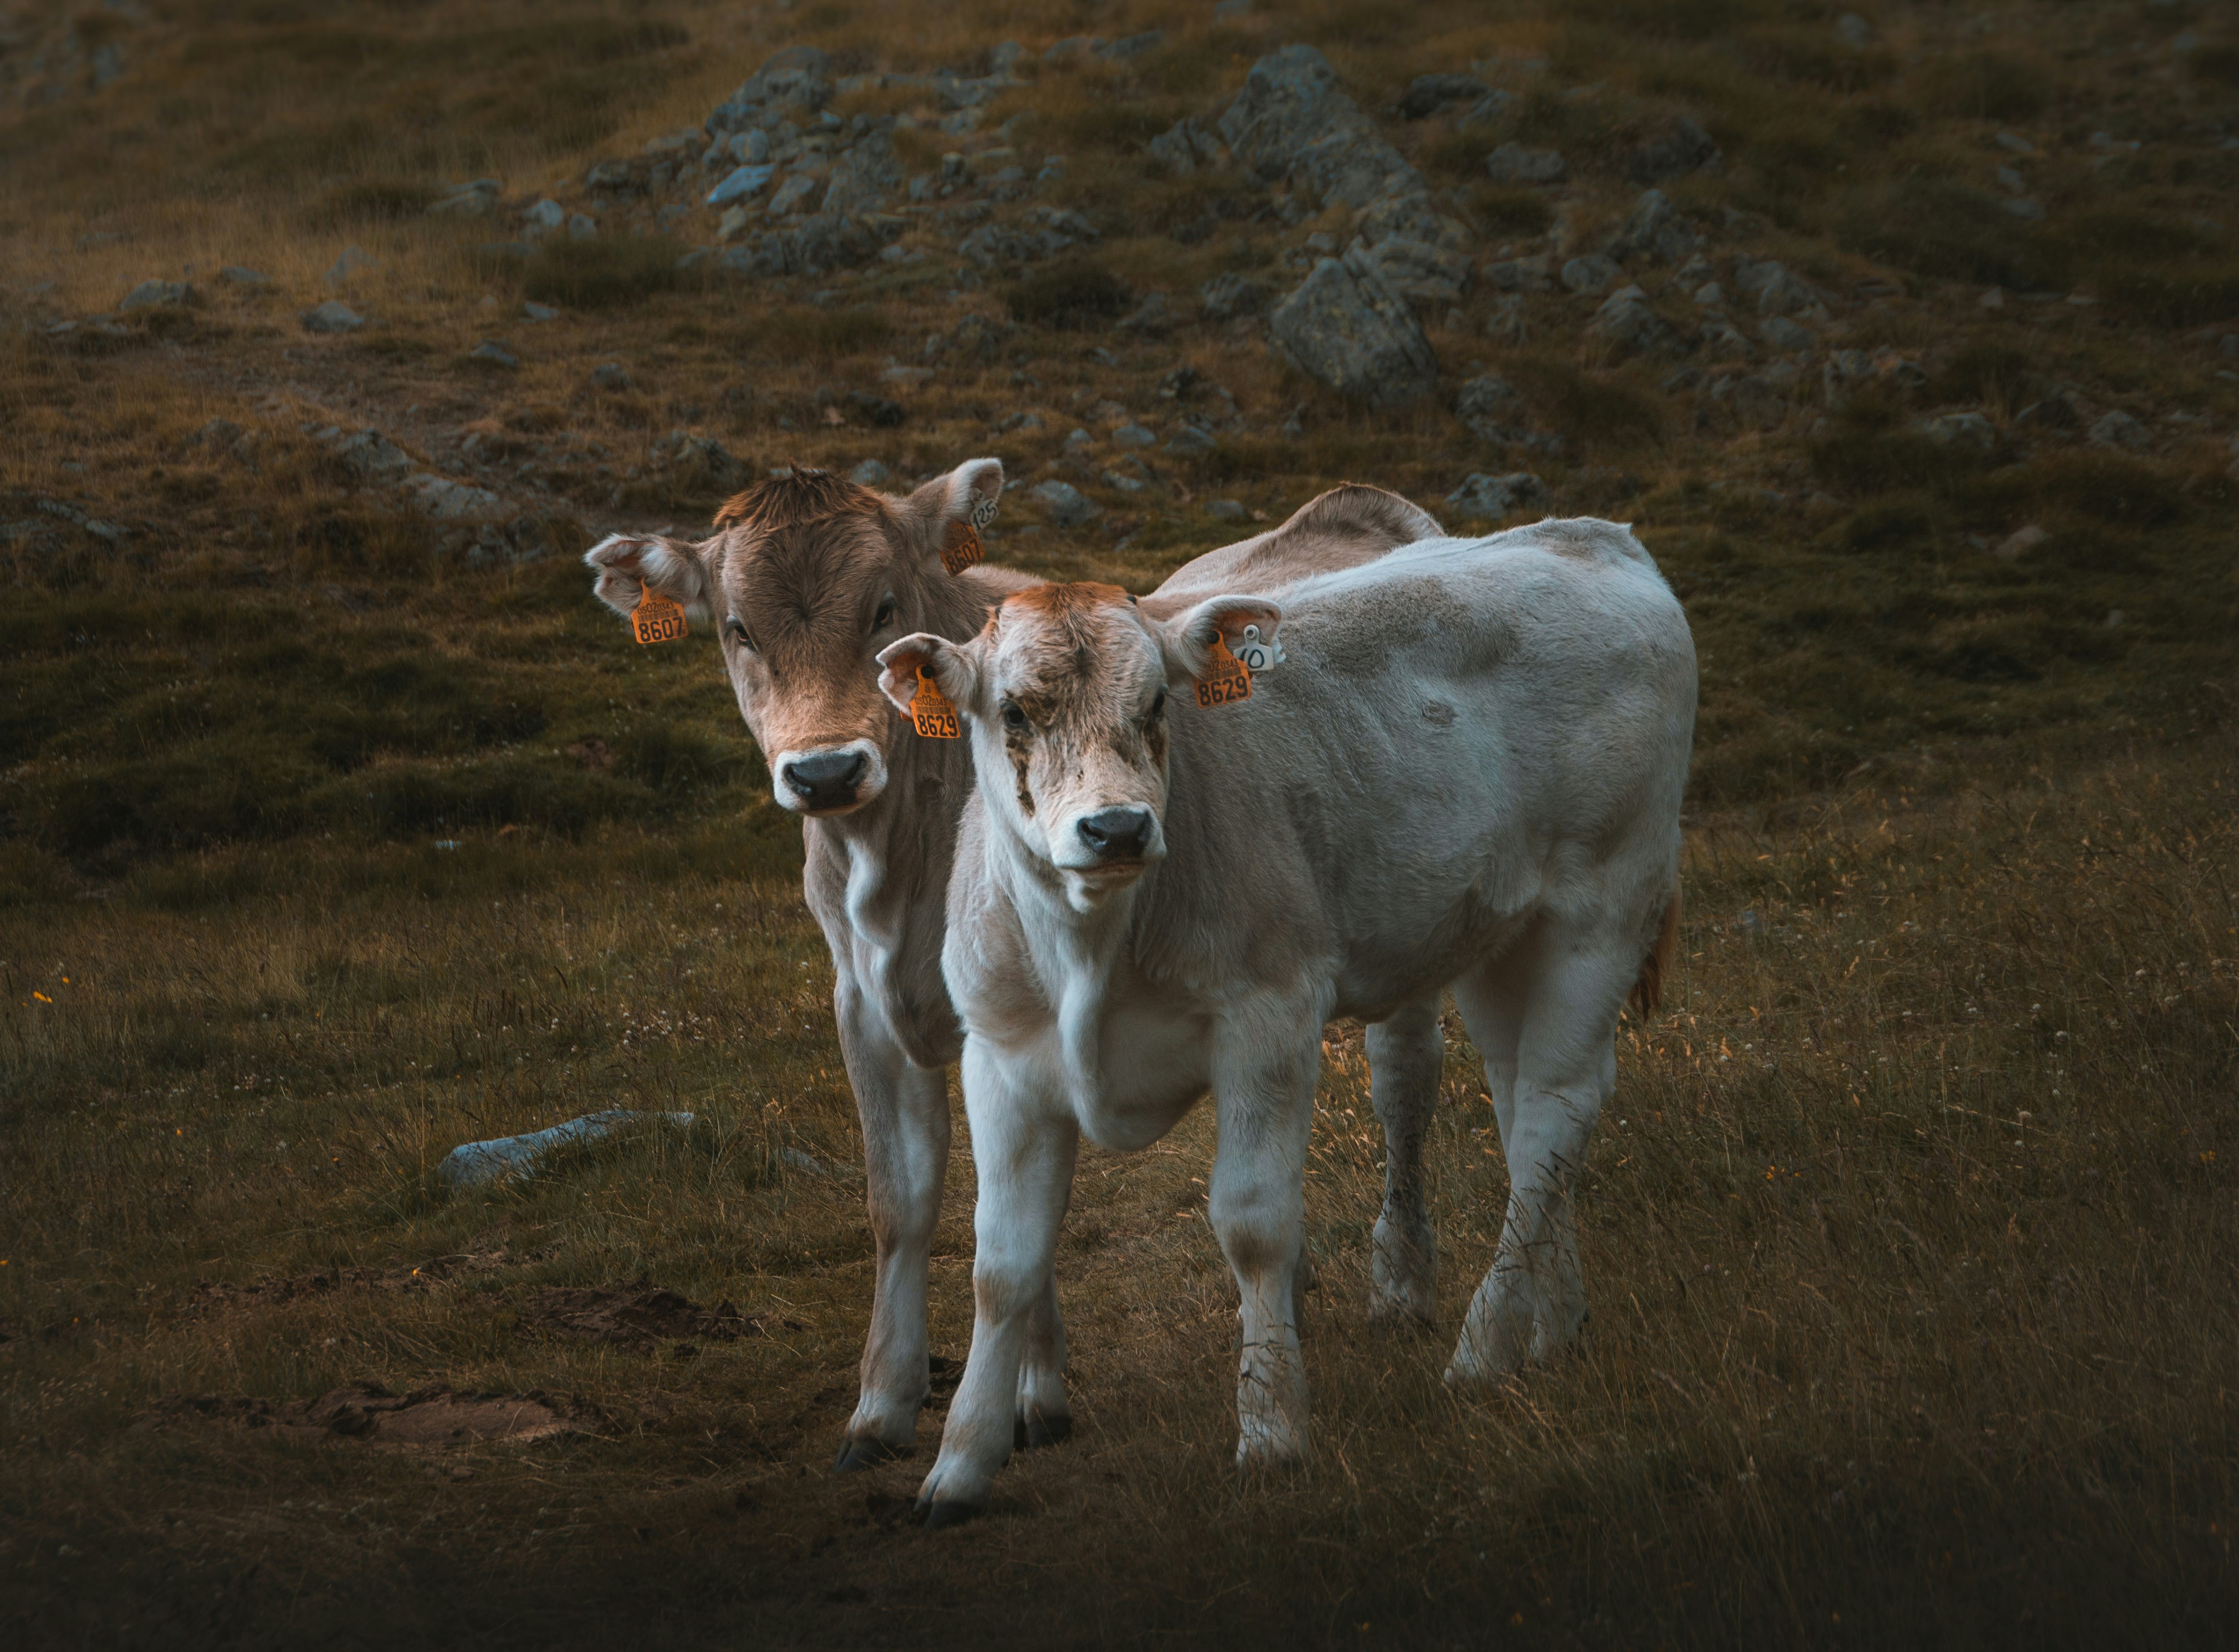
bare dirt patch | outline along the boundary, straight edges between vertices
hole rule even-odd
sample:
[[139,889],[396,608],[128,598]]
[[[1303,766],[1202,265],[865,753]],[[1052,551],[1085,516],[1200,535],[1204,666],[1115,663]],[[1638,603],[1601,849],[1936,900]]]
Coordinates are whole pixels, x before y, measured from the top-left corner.
[[[522,1318],[522,1327],[545,1335],[639,1349],[649,1349],[656,1341],[731,1341],[744,1336],[767,1334],[764,1317],[745,1315],[728,1299],[709,1310],[682,1296],[641,1279],[620,1289],[555,1287],[543,1290]],[[784,1329],[801,1329],[794,1321],[780,1321]]]
[[494,1439],[531,1440],[588,1430],[599,1418],[595,1410],[578,1401],[535,1390],[526,1394],[463,1393],[439,1386],[397,1396],[376,1384],[354,1383],[309,1402],[276,1403],[266,1399],[179,1397],[166,1400],[143,1427],[207,1420],[271,1432],[277,1437],[352,1439],[389,1448],[442,1448]]

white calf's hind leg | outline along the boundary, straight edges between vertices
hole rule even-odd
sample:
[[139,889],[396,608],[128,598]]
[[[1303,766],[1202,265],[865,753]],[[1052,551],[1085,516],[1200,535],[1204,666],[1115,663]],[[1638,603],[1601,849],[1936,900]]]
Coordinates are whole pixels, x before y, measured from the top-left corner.
[[1444,1045],[1435,995],[1367,1027],[1365,1043],[1372,1071],[1373,1103],[1386,1138],[1385,1194],[1372,1238],[1371,1320],[1396,1324],[1427,1324],[1434,1321],[1436,1304],[1436,1242],[1426,1211],[1423,1150],[1428,1125],[1435,1109]]
[[863,1468],[912,1450],[918,1416],[928,1392],[927,1302],[929,1249],[940,1211],[950,1139],[946,1070],[916,1067],[868,1012],[860,998],[842,991],[839,1005],[842,1047],[863,1126],[868,1213],[877,1250],[877,1269],[871,1321],[861,1366],[860,1397],[834,1466],[841,1472]]
[[1517,1370],[1527,1357],[1545,1357],[1571,1343],[1585,1315],[1584,1284],[1569,1200],[1594,1125],[1615,1085],[1613,1037],[1618,1010],[1639,967],[1629,943],[1618,947],[1543,945],[1528,976],[1478,972],[1456,985],[1457,998],[1474,1038],[1498,1047],[1521,991],[1521,1016],[1515,1023],[1513,1098],[1503,1132],[1511,1182],[1506,1218],[1494,1263],[1474,1297],[1446,1377],[1455,1384],[1492,1380]]
[[1293,1463],[1309,1457],[1306,1386],[1296,1315],[1297,1290],[1304,1264],[1304,1166],[1311,1132],[1320,1018],[1317,1016],[1302,1036],[1291,1027],[1225,1027],[1218,1037],[1214,1070],[1219,1142],[1209,1198],[1208,1216],[1239,1282],[1242,1345],[1238,1390],[1239,1467]]
[[1069,1197],[1080,1132],[1071,1115],[1020,1081],[1013,1063],[988,1051],[978,1038],[967,1038],[963,1060],[965,1090],[979,1183],[975,1213],[974,1327],[966,1370],[950,1409],[938,1457],[916,1500],[934,1528],[968,1517],[984,1507],[993,1479],[1013,1450],[1024,1364],[1040,1309],[1054,1310],[1052,1277],[1055,1244]]
[[1053,1268],[1046,1280],[1042,1297],[1033,1308],[1020,1372],[1013,1443],[1016,1448],[1040,1448],[1059,1443],[1070,1436],[1073,1426],[1068,1399],[1064,1387],[1065,1340]]

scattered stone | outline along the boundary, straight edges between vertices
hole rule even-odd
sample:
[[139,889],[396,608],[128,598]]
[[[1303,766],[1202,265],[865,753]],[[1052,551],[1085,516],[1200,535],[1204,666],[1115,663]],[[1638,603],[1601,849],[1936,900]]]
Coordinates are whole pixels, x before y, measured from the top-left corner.
[[140,283],[128,293],[119,305],[120,310],[127,312],[144,309],[168,309],[186,307],[194,301],[194,290],[187,282],[149,280]]
[[533,301],[524,301],[522,309],[524,318],[532,322],[545,322],[558,319],[562,313],[559,309]]
[[1264,308],[1271,293],[1263,283],[1232,272],[1224,272],[1210,279],[1197,290],[1203,314],[1211,321],[1224,322],[1242,315],[1256,314]]
[[469,362],[507,370],[518,370],[520,364],[518,358],[505,342],[496,340],[484,340],[467,355]]
[[1199,168],[1217,165],[1225,151],[1217,136],[1195,117],[1186,117],[1148,142],[1149,154],[1164,163],[1175,176],[1193,176]]
[[2118,409],[2109,412],[2090,425],[2087,438],[2092,446],[2135,452],[2146,452],[2151,446],[2150,434],[2143,423],[2129,413]]
[[888,468],[875,459],[866,459],[856,465],[849,473],[849,480],[860,486],[876,489],[884,489],[892,479]]
[[1111,62],[1126,62],[1142,56],[1157,49],[1164,41],[1163,30],[1151,30],[1102,44],[1094,49],[1094,55]]
[[1437,358],[1409,306],[1385,282],[1373,262],[1356,249],[1343,259],[1322,258],[1304,283],[1271,314],[1268,325],[1271,340],[1303,371],[1333,390],[1373,407],[1399,407],[1437,392]]
[[1121,331],[1148,335],[1163,335],[1183,320],[1165,295],[1154,292],[1146,295],[1136,308],[1120,319],[1115,325]]
[[1995,547],[1994,554],[2003,560],[2010,561],[2018,560],[2050,540],[2051,534],[2040,525],[2032,522],[2016,530]]
[[1664,129],[1651,136],[1633,151],[1627,163],[1627,174],[1641,184],[1654,183],[1714,164],[1723,158],[1716,143],[1693,121],[1682,115],[1675,117]]
[[1497,182],[1518,184],[1549,184],[1562,182],[1567,173],[1565,157],[1556,149],[1531,148],[1512,141],[1499,145],[1487,156],[1486,167],[1491,178]]
[[1400,119],[1412,122],[1426,118],[1454,102],[1476,102],[1490,96],[1492,89],[1474,76],[1458,73],[1435,73],[1420,76],[1413,80],[1394,106],[1393,113]]
[[1996,448],[1998,433],[1990,419],[1980,412],[1961,412],[1915,421],[1910,428],[1917,434],[1939,444],[1986,452]]
[[1342,204],[1359,208],[1385,197],[1422,197],[1425,188],[1420,176],[1339,88],[1337,73],[1319,50],[1299,43],[1271,52],[1252,64],[1243,88],[1218,121],[1219,131],[1242,167],[1265,182],[1288,182],[1308,189],[1323,205]]
[[623,1289],[551,1287],[541,1291],[522,1317],[522,1324],[552,1336],[640,1350],[650,1349],[657,1340],[732,1340],[764,1330],[761,1319],[745,1316],[728,1300],[711,1309],[703,1308],[678,1293],[650,1284],[642,1277]]
[[1499,476],[1475,472],[1445,498],[1445,504],[1459,516],[1498,520],[1525,508],[1545,504],[1549,494],[1540,479],[1531,473],[1518,472]]
[[472,217],[486,215],[499,197],[502,186],[499,180],[485,178],[462,186],[431,204],[429,209],[430,215]]
[[623,391],[631,388],[631,380],[625,368],[619,362],[607,362],[595,367],[589,375],[590,382],[598,388],[612,391]]
[[1486,278],[1496,289],[1512,294],[1551,291],[1555,284],[1555,267],[1551,259],[1543,255],[1495,262],[1486,266]]
[[1734,263],[1736,286],[1745,295],[1754,299],[1760,315],[1800,315],[1810,320],[1824,321],[1830,318],[1822,293],[1775,261],[1752,261],[1737,256]]
[[[516,514],[505,499],[489,490],[425,472],[406,476],[400,486],[431,517],[448,522],[503,522]],[[455,1158],[463,1148],[450,1156]]]
[[325,273],[323,280],[329,286],[339,286],[362,270],[375,267],[377,261],[355,244],[349,245]]
[[436,1167],[436,1179],[453,1190],[501,1181],[533,1171],[542,1160],[561,1147],[602,1139],[637,1124],[664,1124],[689,1128],[694,1115],[680,1112],[650,1112],[618,1108],[581,1117],[543,1131],[463,1144],[453,1149]]
[[410,454],[376,429],[368,428],[346,435],[338,430],[320,434],[337,458],[352,472],[366,480],[381,482],[395,481],[415,470],[417,465]]
[[216,278],[221,283],[254,290],[268,289],[273,284],[269,277],[254,269],[240,266],[225,266],[220,269]]
[[1605,255],[1596,253],[1572,258],[1561,266],[1560,276],[1561,283],[1571,292],[1589,295],[1600,292],[1622,274],[1621,267]]
[[1060,528],[1078,526],[1100,514],[1100,509],[1071,484],[1053,479],[1041,482],[1029,491],[1029,497],[1042,507],[1050,522]]
[[366,325],[365,318],[349,306],[337,300],[329,300],[301,314],[301,323],[308,331],[322,334],[339,334],[355,330]]
[[787,114],[813,114],[822,109],[834,95],[829,56],[813,46],[794,46],[777,52],[710,114],[707,125],[710,132],[725,133],[757,128],[774,129]]
[[1871,26],[1864,17],[1853,12],[1842,14],[1835,23],[1835,33],[1842,43],[1855,50],[1861,50],[1870,43],[1872,36]]
[[2015,415],[2012,423],[2016,429],[2070,433],[2083,428],[2083,419],[2065,396],[2053,395],[2027,405]]
[[743,488],[753,478],[753,469],[712,437],[698,436],[680,428],[651,445],[648,454],[650,468],[695,486],[726,494]]
[[1674,353],[1682,347],[1678,333],[1647,305],[1645,292],[1637,285],[1629,285],[1611,295],[1596,313],[1588,331],[1611,346],[1616,355]]
[[1166,445],[1165,451],[1178,458],[1200,457],[1217,450],[1219,441],[1212,432],[1199,426],[1190,425],[1179,429]]
[[1470,258],[1462,251],[1396,233],[1370,248],[1357,240],[1354,249],[1373,262],[1387,286],[1420,311],[1457,303],[1467,290],[1472,272]]
[[1692,294],[1692,301],[1698,308],[1713,309],[1722,307],[1725,300],[1725,294],[1721,284],[1713,281],[1704,284]]
[[1219,521],[1232,521],[1246,520],[1248,514],[1246,508],[1240,501],[1232,499],[1217,499],[1206,501],[1203,508],[1206,514]]
[[585,214],[573,214],[568,219],[566,228],[568,239],[577,242],[589,241],[596,236],[598,227],[595,219]]
[[1758,335],[1771,349],[1783,354],[1793,354],[1810,350],[1817,343],[1816,335],[1804,326],[1784,316],[1775,315],[1763,320],[1758,326]]
[[1620,262],[1644,257],[1663,263],[1678,263],[1696,252],[1702,239],[1694,228],[1679,216],[1662,190],[1651,189],[1642,195],[1622,223],[1611,233],[1603,250]]
[[710,207],[720,207],[750,199],[768,184],[776,169],[768,163],[740,165],[718,183],[705,198],[704,204]]
[[1987,310],[1996,310],[2004,308],[2006,296],[2002,288],[1994,286],[1983,291],[1977,302],[1978,307]]
[[1111,439],[1120,446],[1132,448],[1149,448],[1156,446],[1158,439],[1154,432],[1141,424],[1131,421],[1113,430]]
[[559,202],[548,197],[540,200],[521,214],[522,233],[526,239],[535,242],[560,230],[565,226],[568,216],[566,210]]
[[1496,374],[1485,374],[1465,381],[1458,387],[1453,411],[1472,435],[1487,442],[1506,443],[1516,441],[1526,420],[1522,396],[1508,381]]
[[847,403],[866,423],[876,428],[894,428],[903,423],[907,414],[900,404],[888,398],[868,395],[857,391],[849,391],[845,398]]

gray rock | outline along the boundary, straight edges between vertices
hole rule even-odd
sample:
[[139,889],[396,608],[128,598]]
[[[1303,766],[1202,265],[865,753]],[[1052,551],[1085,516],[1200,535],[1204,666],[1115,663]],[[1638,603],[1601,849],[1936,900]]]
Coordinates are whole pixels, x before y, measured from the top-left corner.
[[2049,541],[2051,536],[2040,524],[2030,523],[2015,531],[1994,547],[1994,554],[2008,561],[2016,561]]
[[831,100],[834,89],[830,79],[832,66],[829,56],[812,46],[794,46],[777,52],[710,114],[707,125],[711,132],[729,132],[774,124],[785,112],[814,114]]
[[484,340],[468,354],[468,361],[507,370],[517,370],[520,365],[518,358],[504,342],[495,340]]
[[217,279],[221,283],[252,290],[268,289],[273,284],[269,277],[255,269],[241,266],[225,266],[219,270]]
[[1182,320],[1165,295],[1153,292],[1145,297],[1139,304],[1115,324],[1119,330],[1147,335],[1160,335],[1169,331]]
[[1259,312],[1271,295],[1264,284],[1233,272],[1222,272],[1199,288],[1198,295],[1204,314],[1208,320],[1220,322]]
[[1286,46],[1259,59],[1248,72],[1244,87],[1218,121],[1219,133],[1242,167],[1265,182],[1288,182],[1306,190],[1321,204],[1361,207],[1385,196],[1423,195],[1423,179],[1339,88],[1337,73],[1319,50],[1303,43]]
[[1691,256],[1700,245],[1701,237],[1695,229],[1679,216],[1662,191],[1652,189],[1644,193],[1622,223],[1611,233],[1603,249],[1611,256],[1623,262],[1643,257],[1664,263],[1677,263]]
[[1217,499],[1206,501],[1203,508],[1206,514],[1220,521],[1237,521],[1246,520],[1249,513],[1242,502],[1232,499]]
[[471,217],[486,216],[499,197],[502,187],[499,180],[485,178],[462,186],[431,204],[428,209],[430,215]]
[[659,472],[691,474],[711,488],[728,492],[744,488],[753,478],[753,469],[712,437],[696,436],[681,428],[653,443],[648,454],[650,468]]
[[1734,264],[1736,286],[1742,294],[1754,300],[1759,315],[1802,315],[1808,319],[1824,321],[1829,317],[1823,294],[1776,261],[1752,261],[1738,256]]
[[1094,49],[1094,55],[1107,61],[1125,63],[1146,55],[1164,43],[1163,30],[1151,30],[1104,43]]
[[1563,265],[1560,273],[1561,283],[1571,292],[1584,295],[1596,294],[1605,289],[1623,273],[1620,268],[1612,259],[1603,254],[1587,254],[1570,260]]
[[586,214],[574,214],[568,218],[566,228],[568,239],[576,242],[585,242],[595,238],[598,229],[597,221]]
[[1872,28],[1864,17],[1854,12],[1843,14],[1836,22],[1835,31],[1837,39],[1852,49],[1862,49],[1870,43],[1872,36]]
[[334,286],[342,284],[361,271],[375,267],[377,261],[355,244],[349,245],[325,273],[323,279],[328,285]]
[[524,318],[532,322],[546,322],[558,319],[562,313],[559,309],[533,301],[524,301],[522,309]]
[[1139,423],[1130,422],[1113,430],[1111,440],[1120,447],[1146,448],[1156,446],[1158,439],[1154,432],[1148,428]]
[[511,505],[494,492],[457,481],[421,472],[404,478],[400,487],[430,516],[442,521],[494,522],[506,521],[515,514]]
[[741,165],[721,180],[706,196],[703,204],[709,207],[721,207],[749,199],[767,185],[775,169],[767,163]]
[[332,452],[348,468],[364,480],[381,482],[395,481],[416,469],[413,457],[376,429],[367,428],[342,437],[330,444]]
[[1776,315],[1764,319],[1758,325],[1758,336],[1769,348],[1780,354],[1792,354],[1811,349],[1817,344],[1817,336],[1810,329],[1783,315]]
[[1437,358],[1409,306],[1385,283],[1372,261],[1355,250],[1342,260],[1322,258],[1304,283],[1270,314],[1270,338],[1303,372],[1340,394],[1373,407],[1397,407],[1436,393]]
[[1692,301],[1697,306],[1707,309],[1715,309],[1724,305],[1726,295],[1721,284],[1712,280],[1704,283],[1695,290],[1691,295]]
[[1078,452],[1094,446],[1094,439],[1089,431],[1081,428],[1076,428],[1067,435],[1063,444],[1066,448]]
[[522,233],[525,238],[533,242],[561,229],[565,226],[568,216],[564,208],[557,202],[548,197],[540,200],[521,214]]
[[1519,472],[1498,476],[1485,473],[1474,473],[1445,499],[1446,505],[1460,517],[1499,520],[1516,511],[1546,503],[1547,488],[1538,477],[1530,473]]
[[631,379],[625,368],[620,362],[607,362],[595,367],[589,375],[589,381],[598,388],[612,391],[622,391],[631,388]]
[[1978,412],[1962,412],[1915,421],[1910,428],[1917,434],[1941,445],[1988,452],[1997,445],[1997,430],[1988,417]]
[[892,479],[888,468],[876,459],[866,459],[854,467],[849,473],[849,480],[860,486],[875,489],[884,489]]
[[1224,149],[1213,132],[1193,116],[1182,119],[1148,143],[1148,151],[1178,177],[1193,175],[1200,167],[1217,165]]
[[1653,183],[1709,166],[1723,159],[1715,142],[1693,121],[1683,116],[1675,117],[1667,128],[1649,138],[1633,151],[1627,163],[1628,174],[1638,182]]
[[302,324],[308,331],[322,334],[337,334],[356,330],[367,324],[364,317],[347,305],[336,300],[329,300],[302,313],[300,318]]
[[1499,145],[1487,156],[1486,169],[1494,182],[1545,184],[1562,182],[1567,171],[1564,156],[1555,149],[1528,147],[1512,141]]
[[2001,210],[2011,216],[2023,222],[2039,222],[2047,215],[2042,202],[2028,196],[2017,196],[2002,200],[1999,203]]
[[1486,266],[1486,278],[1497,290],[1513,293],[1542,292],[1552,290],[1555,283],[1554,264],[1550,257],[1543,255],[1496,262]]
[[1729,408],[1741,421],[1758,428],[1771,430],[1784,423],[1790,408],[1790,396],[1767,378],[1751,375],[1722,379],[1712,386],[1709,399],[1713,404]]
[[1177,457],[1197,457],[1213,452],[1219,448],[1218,441],[1212,432],[1196,426],[1184,426],[1166,444],[1165,451]]
[[1052,524],[1060,527],[1076,527],[1101,514],[1100,508],[1069,483],[1052,479],[1041,482],[1029,491],[1029,497],[1040,506]]
[[905,169],[894,149],[890,130],[882,127],[865,134],[833,166],[820,209],[827,216],[848,216],[860,218],[882,210],[889,197],[906,182]]
[[1464,251],[1396,234],[1364,250],[1390,288],[1419,309],[1457,303],[1467,290],[1472,273],[1471,260]]
[[1106,470],[1101,473],[1100,479],[1105,484],[1125,494],[1133,494],[1145,492],[1151,484],[1143,477],[1113,470]]
[[601,1139],[634,1126],[665,1125],[689,1129],[695,1116],[688,1112],[651,1112],[617,1108],[578,1118],[545,1130],[516,1136],[463,1144],[453,1149],[436,1166],[436,1178],[448,1189],[474,1187],[532,1174],[544,1160],[563,1147]]
[[186,307],[194,301],[194,291],[189,284],[181,282],[169,282],[151,279],[139,283],[125,295],[119,306],[121,311],[130,311],[145,309],[169,309]]
[[1251,15],[1251,0],[1219,0],[1213,9],[1212,17],[1216,23],[1241,19]]
[[1478,102],[1491,95],[1492,88],[1474,76],[1458,73],[1434,73],[1416,76],[1398,101],[1392,112],[1404,121],[1416,121],[1426,118],[1455,102]]
[[585,175],[585,187],[594,191],[610,194],[630,194],[641,191],[644,181],[628,162],[608,161],[594,164]]
[[2144,452],[2151,448],[2151,435],[2143,423],[2129,413],[2117,409],[2108,413],[2090,426],[2087,439],[2094,446],[2134,452]]
[[1498,374],[1486,374],[1465,381],[1458,390],[1453,411],[1472,435],[1485,441],[1504,443],[1512,441],[1525,425],[1526,415],[1521,395],[1510,382]]
[[1597,312],[1588,329],[1596,337],[1611,345],[1618,357],[1647,354],[1672,354],[1682,348],[1678,334],[1648,306],[1644,290],[1637,286],[1627,286],[1611,295]]
[[2071,433],[2082,428],[2084,421],[2074,406],[2066,397],[2056,395],[2026,405],[2014,415],[2012,422],[2015,428],[2037,432]]

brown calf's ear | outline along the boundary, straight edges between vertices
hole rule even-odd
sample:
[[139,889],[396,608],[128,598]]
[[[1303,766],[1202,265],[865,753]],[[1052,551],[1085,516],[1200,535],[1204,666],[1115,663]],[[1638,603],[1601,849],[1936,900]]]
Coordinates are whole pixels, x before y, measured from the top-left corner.
[[927,561],[938,560],[946,575],[959,574],[984,558],[981,534],[994,519],[1004,480],[1001,461],[990,457],[972,459],[917,488],[905,503],[902,513],[916,531]]
[[689,619],[704,627],[711,622],[710,581],[697,547],[657,536],[615,534],[608,536],[585,554],[584,561],[595,571],[595,594],[613,611],[626,617],[633,614],[648,588],[682,605]]
[[1170,681],[1174,687],[1205,675],[1208,656],[1216,640],[1225,643],[1232,654],[1244,643],[1248,627],[1256,627],[1261,641],[1277,660],[1282,656],[1273,641],[1283,614],[1279,605],[1266,598],[1244,595],[1225,595],[1209,599],[1159,628]]

